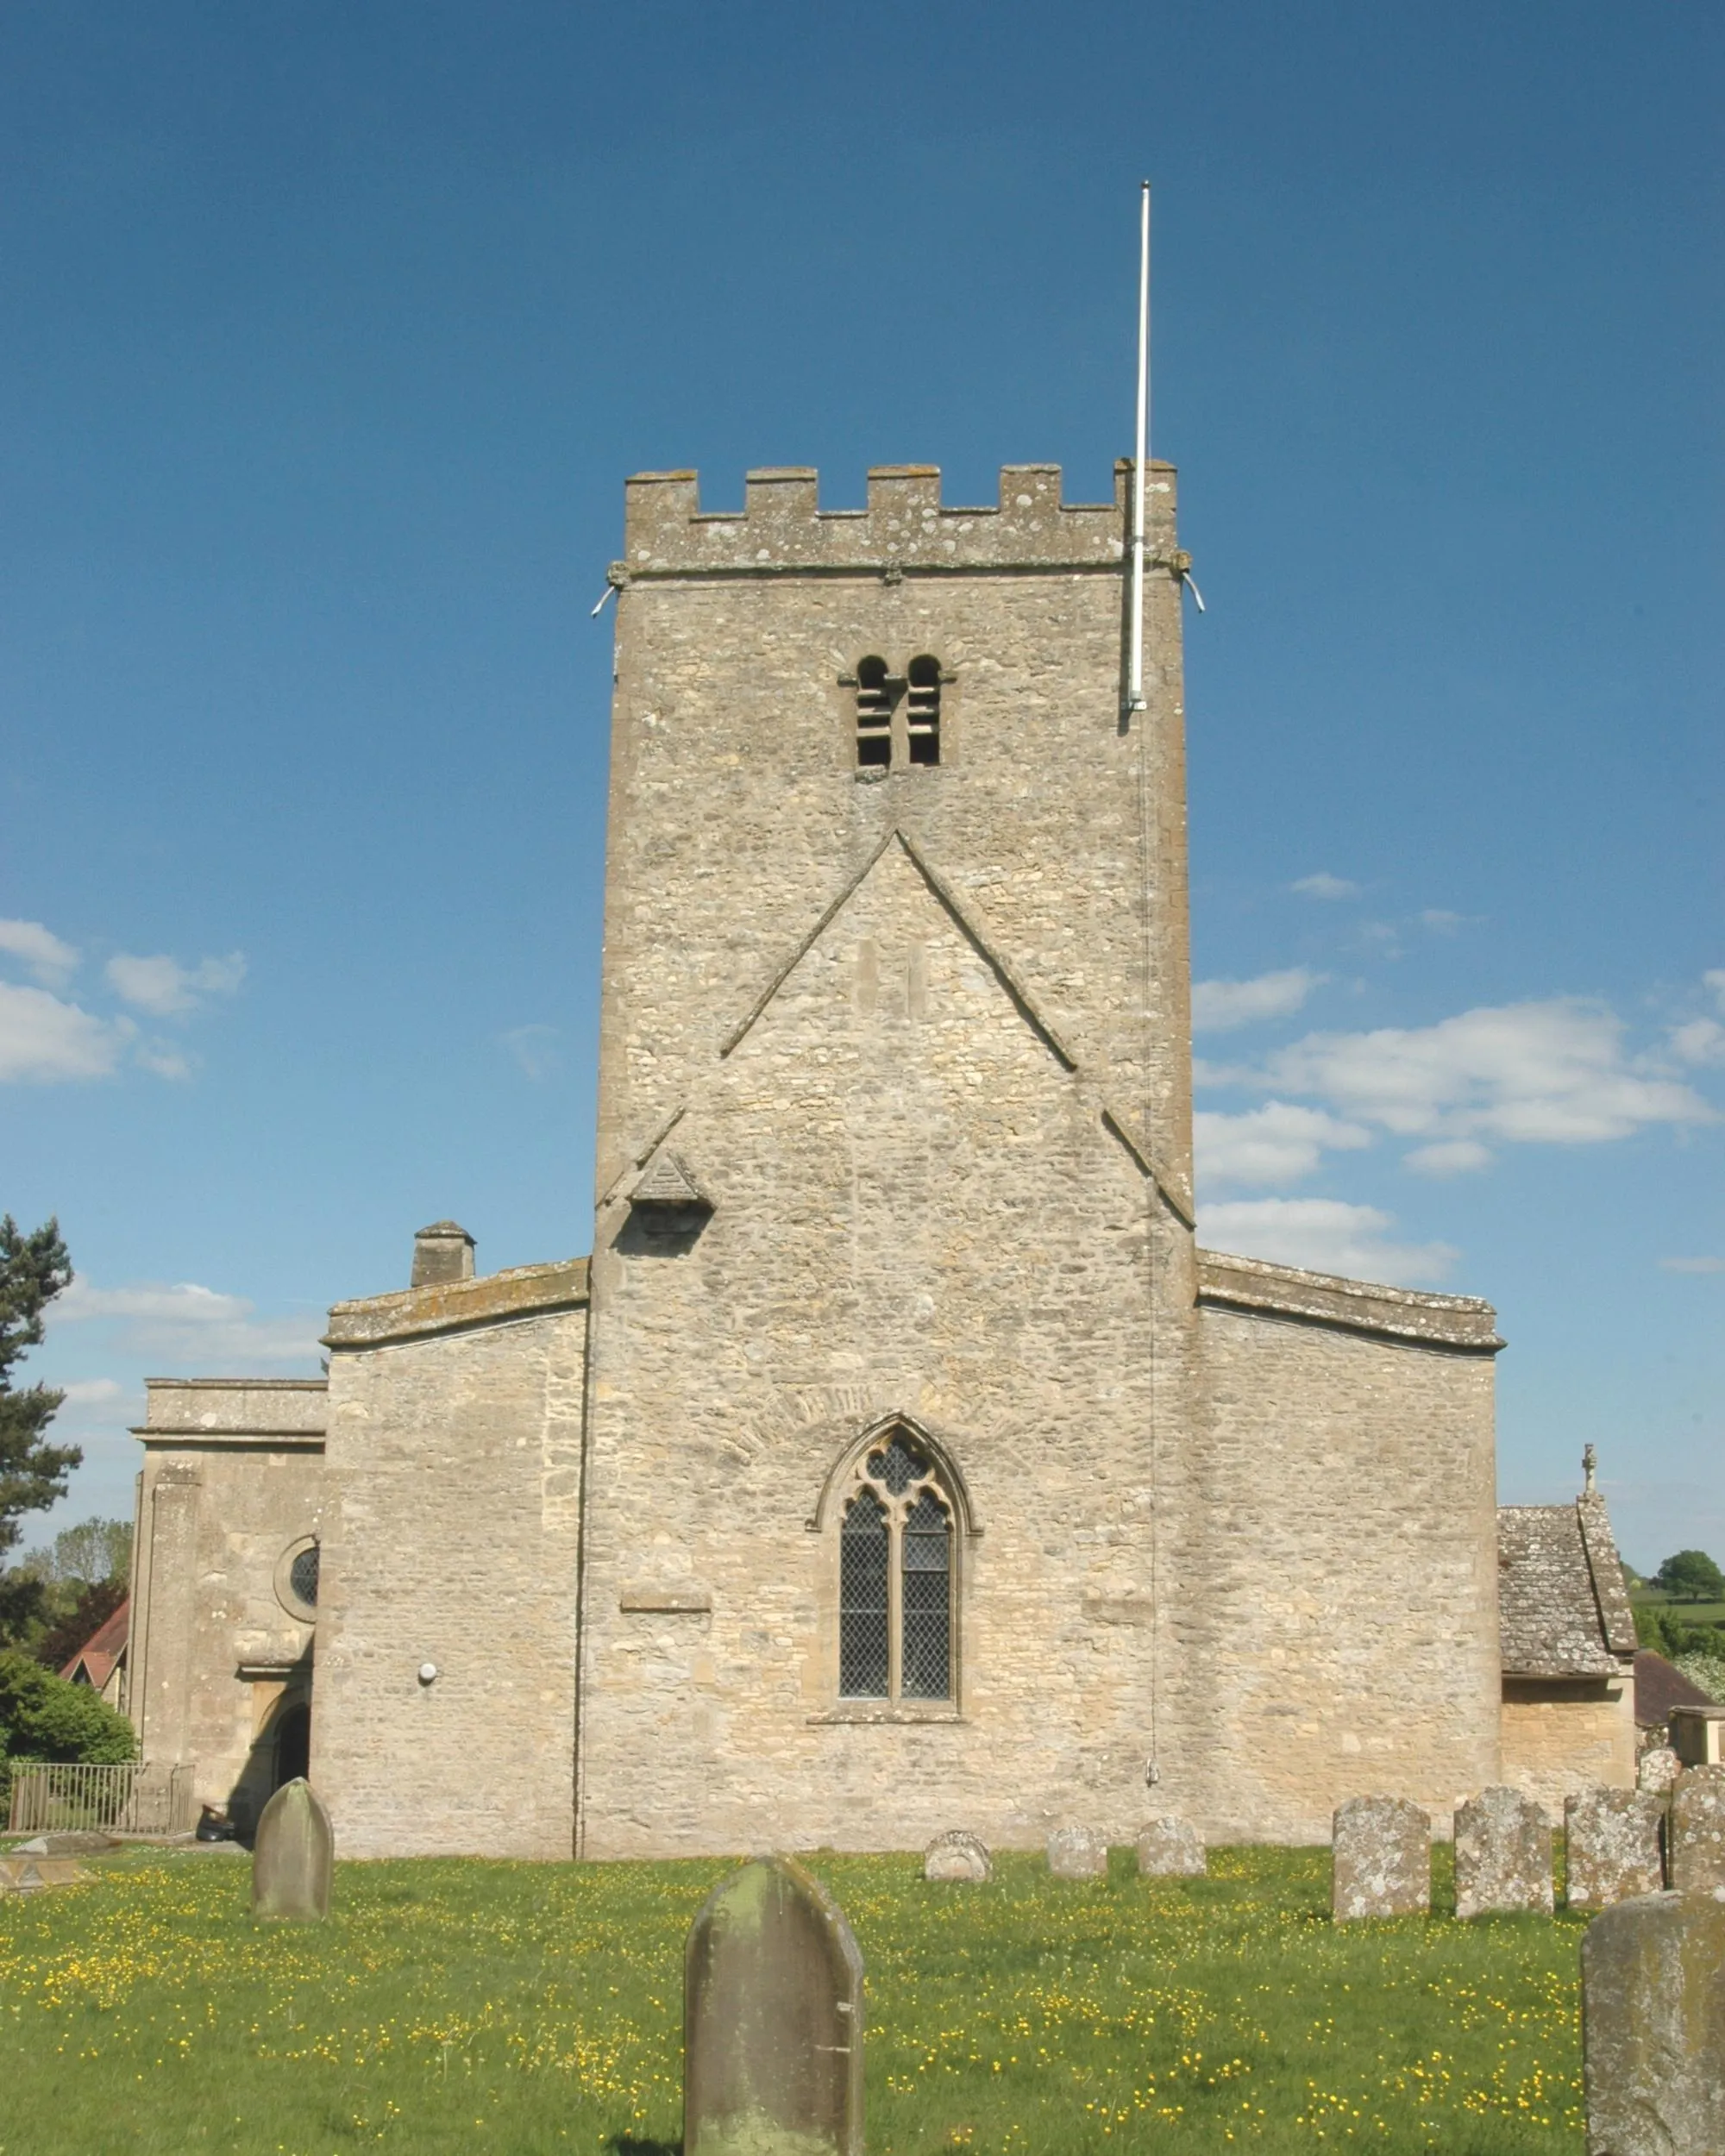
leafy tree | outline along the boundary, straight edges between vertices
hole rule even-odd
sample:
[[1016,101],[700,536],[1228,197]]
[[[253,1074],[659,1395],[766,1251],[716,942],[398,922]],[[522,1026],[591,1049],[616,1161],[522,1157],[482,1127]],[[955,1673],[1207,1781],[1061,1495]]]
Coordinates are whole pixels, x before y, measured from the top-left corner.
[[135,1757],[135,1739],[130,1724],[89,1688],[62,1679],[21,1651],[0,1650],[0,1808],[9,1802],[12,1762],[22,1760],[116,1764]]
[[60,1531],[50,1548],[34,1551],[20,1561],[16,1569],[48,1584],[78,1590],[110,1582],[125,1583],[129,1576],[133,1526],[129,1521],[93,1518]]
[[1685,1550],[1666,1558],[1657,1575],[1655,1583],[1675,1600],[1699,1601],[1725,1600],[1725,1574],[1706,1553],[1697,1550]]
[[[20,1231],[9,1214],[0,1219],[0,1565],[20,1539],[22,1515],[50,1506],[65,1493],[70,1470],[82,1461],[78,1447],[50,1445],[44,1435],[65,1395],[44,1385],[15,1388],[11,1372],[24,1351],[43,1339],[42,1313],[47,1305],[68,1285],[72,1276],[70,1260],[53,1219],[30,1234]],[[0,1569],[0,1644],[40,1631],[46,1612],[43,1583],[31,1576]]]
[[125,1598],[129,1589],[124,1580],[105,1579],[79,1586],[68,1608],[29,1649],[34,1658],[47,1668],[57,1672],[67,1664],[111,1616]]

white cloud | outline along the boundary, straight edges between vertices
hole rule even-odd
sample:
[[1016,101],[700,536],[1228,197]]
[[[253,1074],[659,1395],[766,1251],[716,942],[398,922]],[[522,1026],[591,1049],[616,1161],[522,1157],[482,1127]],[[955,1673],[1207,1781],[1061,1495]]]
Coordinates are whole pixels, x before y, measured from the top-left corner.
[[85,1408],[104,1405],[122,1397],[126,1389],[116,1381],[109,1377],[71,1382],[63,1388],[67,1407]]
[[0,982],[0,1081],[47,1082],[97,1078],[110,1075],[135,1030],[128,1020],[105,1021],[39,988]]
[[546,1024],[528,1024],[506,1031],[499,1037],[502,1044],[530,1081],[542,1081],[556,1074],[563,1065],[560,1048],[561,1029]]
[[78,964],[79,952],[39,923],[22,920],[0,919],[0,950],[20,958],[38,981],[49,987],[62,987]]
[[1671,1030],[1668,1037],[1672,1051],[1683,1063],[1693,1066],[1725,1065],[1725,1025],[1709,1017],[1700,1017]]
[[1488,1147],[1472,1139],[1440,1140],[1413,1150],[1404,1156],[1404,1165],[1428,1176],[1443,1177],[1480,1170],[1491,1164],[1494,1156]]
[[1295,881],[1290,887],[1295,893],[1326,900],[1339,900],[1359,896],[1360,886],[1352,881],[1335,875],[1328,871],[1320,871]]
[[1722,1012],[1725,1012],[1725,968],[1706,970],[1703,976],[1703,984],[1713,993]]
[[235,993],[245,977],[246,962],[242,954],[235,952],[223,958],[206,957],[196,968],[186,968],[170,956],[117,955],[108,962],[105,971],[109,982],[124,1001],[157,1015],[172,1015],[191,1010],[207,994]]
[[129,1352],[210,1363],[269,1365],[309,1361],[317,1356],[321,1317],[304,1315],[257,1319],[252,1301],[192,1283],[141,1283],[108,1290],[93,1286],[85,1275],[78,1275],[50,1308],[53,1326],[104,1319],[121,1323],[120,1344]]
[[1584,1144],[1622,1138],[1647,1125],[1696,1124],[1716,1119],[1714,1111],[1685,1084],[1646,1073],[1625,1057],[1622,1023],[1606,1007],[1572,998],[1469,1011],[1428,1027],[1310,1036],[1268,1057],[1258,1081],[1267,1087],[1321,1099],[1342,1113],[1409,1138]]
[[1242,981],[1218,980],[1193,983],[1192,1013],[1194,1031],[1223,1031],[1258,1021],[1289,1015],[1301,1008],[1314,987],[1326,977],[1302,968],[1293,968]]
[[1463,924],[1464,917],[1455,912],[1440,908],[1428,908],[1422,911],[1419,918],[1422,924],[1435,933],[1443,934],[1453,934]]
[[1374,1207],[1330,1200],[1270,1198],[1225,1202],[1201,1206],[1199,1232],[1207,1247],[1354,1278],[1411,1286],[1440,1281],[1450,1272],[1460,1253],[1446,1244],[1405,1244],[1386,1239],[1385,1232],[1395,1226],[1394,1217]]
[[1718,1257],[1669,1257],[1659,1260],[1661,1269],[1680,1274],[1705,1275],[1725,1273],[1725,1259]]
[[1317,1169],[1325,1150],[1358,1150],[1371,1144],[1371,1133],[1360,1125],[1344,1123],[1323,1112],[1273,1100],[1259,1108],[1238,1116],[1201,1111],[1193,1117],[1197,1171],[1201,1184],[1210,1188],[1220,1184],[1284,1184],[1300,1180]]

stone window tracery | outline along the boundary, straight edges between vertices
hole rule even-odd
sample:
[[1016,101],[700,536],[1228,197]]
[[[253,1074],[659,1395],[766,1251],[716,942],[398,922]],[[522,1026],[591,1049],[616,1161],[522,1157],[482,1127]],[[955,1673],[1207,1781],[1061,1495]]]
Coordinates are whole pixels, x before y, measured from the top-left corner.
[[895,1429],[869,1451],[856,1470],[856,1487],[842,1514],[839,1537],[839,1694],[842,1698],[885,1701],[949,1701],[953,1690],[953,1505],[928,1454],[905,1431]]

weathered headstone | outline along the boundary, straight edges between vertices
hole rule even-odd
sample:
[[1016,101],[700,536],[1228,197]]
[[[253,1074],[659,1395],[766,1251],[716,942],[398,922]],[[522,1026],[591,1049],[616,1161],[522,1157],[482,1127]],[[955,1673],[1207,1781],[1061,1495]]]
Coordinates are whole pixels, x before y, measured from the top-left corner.
[[1725,2148],[1725,1905],[1707,1896],[1686,1896],[1673,1891],[1617,1902],[1588,1924],[1581,1946],[1584,2072],[1589,2156],[1718,2156]]
[[1686,1893],[1712,1893],[1725,1889],[1725,1766],[1686,1767],[1674,1783],[1671,1801],[1669,1839],[1671,1886]]
[[1653,1746],[1641,1755],[1638,1766],[1638,1786],[1643,1790],[1659,1795],[1668,1793],[1682,1770],[1682,1764],[1674,1749],[1668,1745]]
[[977,1836],[963,1829],[951,1829],[939,1834],[928,1845],[924,1856],[924,1877],[926,1881],[987,1882],[993,1877],[992,1859],[987,1848]]
[[122,1846],[116,1837],[97,1830],[65,1830],[45,1833],[14,1846],[9,1853],[15,1857],[66,1857],[107,1852]]
[[253,1855],[253,1909],[256,1916],[288,1921],[318,1921],[329,1915],[333,1871],[333,1831],[327,1810],[303,1777],[284,1783],[269,1799],[258,1821]]
[[1384,1796],[1369,1796],[1346,1800],[1333,1814],[1333,1919],[1339,1922],[1429,1913],[1431,1888],[1431,1820],[1429,1814],[1412,1801]]
[[820,1884],[789,1858],[755,1858],[716,1886],[693,1921],[685,1951],[684,2156],[863,2156],[863,1967],[862,1957],[842,1912]]
[[1569,1796],[1565,1808],[1567,1902],[1571,1908],[1602,1908],[1626,1899],[1658,1893],[1664,1886],[1662,1835],[1665,1806],[1658,1797],[1644,1791],[1601,1787]]
[[1107,1867],[1107,1845],[1105,1838],[1088,1827],[1070,1824],[1055,1830],[1048,1838],[1046,1852],[1049,1871],[1055,1877],[1075,1880],[1106,1877]]
[[1541,1807],[1513,1788],[1499,1786],[1485,1789],[1456,1811],[1454,1830],[1456,1915],[1462,1919],[1495,1911],[1553,1911],[1552,1833]]
[[1138,1871],[1141,1876],[1156,1877],[1204,1876],[1208,1865],[1204,1842],[1190,1822],[1177,1814],[1162,1813],[1147,1821],[1138,1834],[1137,1850]]

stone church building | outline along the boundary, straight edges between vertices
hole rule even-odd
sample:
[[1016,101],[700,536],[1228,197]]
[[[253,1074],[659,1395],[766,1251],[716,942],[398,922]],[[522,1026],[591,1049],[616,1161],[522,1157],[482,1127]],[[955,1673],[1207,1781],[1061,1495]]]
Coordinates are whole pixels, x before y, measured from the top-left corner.
[[1198,1248],[1194,1226],[1181,605],[1171,468],[1151,468],[1145,711],[1123,696],[1128,467],[1107,505],[1066,505],[1055,467],[1007,467],[995,507],[950,508],[931,467],[872,471],[866,511],[821,511],[812,471],[751,473],[742,513],[703,512],[692,473],[630,480],[618,616],[592,1254],[485,1275],[454,1222],[419,1232],[409,1285],[331,1309],[327,1381],[161,1380],[150,1385],[136,1543],[130,1707],[148,1761],[194,1763],[200,1797],[246,1821],[277,1781],[309,1765],[346,1853],[616,1858],[780,1847],[912,1848],[953,1824],[1013,1846],[1078,1818],[1126,1838],[1151,1808],[1183,1811],[1212,1839],[1322,1839],[1341,1798],[1377,1789],[1414,1797],[1437,1815],[1506,1774],[1542,1794],[1633,1776],[1632,1636],[1597,1497],[1498,1529],[1492,1397],[1496,1315],[1485,1301],[1339,1279]]

